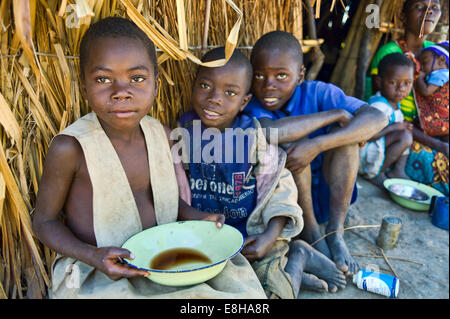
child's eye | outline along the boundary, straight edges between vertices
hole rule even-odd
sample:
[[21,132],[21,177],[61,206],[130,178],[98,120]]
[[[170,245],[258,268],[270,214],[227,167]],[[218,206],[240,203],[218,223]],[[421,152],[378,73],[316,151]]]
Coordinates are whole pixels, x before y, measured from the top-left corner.
[[264,76],[260,74],[255,74],[255,79],[260,80],[264,79]]
[[230,90],[226,90],[225,93],[226,95],[231,96],[235,96],[238,95],[234,92]]
[[210,87],[208,84],[204,83],[200,83],[200,87],[203,89],[209,89]]
[[131,82],[134,83],[139,83],[145,81],[146,78],[142,76],[134,76],[131,78]]
[[283,73],[281,73],[277,75],[277,78],[283,80],[287,78],[287,74]]
[[101,76],[97,77],[96,77],[95,81],[98,83],[104,84],[109,83],[111,83],[111,80],[109,78]]

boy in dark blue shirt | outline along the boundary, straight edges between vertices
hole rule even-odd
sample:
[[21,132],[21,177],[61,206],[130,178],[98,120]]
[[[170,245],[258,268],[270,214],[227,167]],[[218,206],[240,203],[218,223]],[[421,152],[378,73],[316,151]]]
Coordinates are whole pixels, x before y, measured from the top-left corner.
[[[379,111],[370,107],[364,102],[344,94],[342,90],[334,85],[316,81],[304,81],[305,72],[301,46],[298,40],[288,32],[276,31],[263,35],[254,46],[251,56],[254,74],[252,89],[254,97],[244,111],[248,115],[259,119],[264,128],[278,128],[287,133],[279,135],[278,142],[287,148],[288,159],[285,165],[292,171],[298,190],[298,201],[304,212],[305,226],[300,237],[311,244],[322,236],[318,225],[329,220],[326,232],[337,231],[314,246],[335,262],[339,269],[349,274],[355,273],[359,266],[351,257],[343,238],[344,223],[349,205],[356,200],[357,192],[355,185],[358,169],[358,144],[364,142],[387,125],[386,117]],[[308,138],[300,138],[295,129],[304,128],[302,120],[305,115],[333,111],[347,114],[348,121],[332,126],[325,126],[310,132]]]
[[[241,253],[250,261],[264,288],[268,297],[293,298],[297,297],[300,286],[315,290],[335,292],[339,288],[345,287],[345,276],[332,261],[302,240],[290,240],[300,233],[303,226],[302,211],[297,202],[297,190],[291,174],[285,167],[286,155],[284,151],[273,145],[267,143],[266,138],[258,121],[241,113],[251,98],[249,91],[252,77],[252,67],[247,57],[236,50],[223,67],[211,68],[200,66],[194,85],[192,99],[192,110],[183,114],[179,120],[183,140],[180,144],[186,146],[182,151],[183,161],[188,172],[192,206],[203,211],[223,214],[227,217],[224,222],[238,228],[246,239]],[[224,47],[209,51],[202,59],[203,63],[224,58]],[[309,119],[315,124],[314,118]]]

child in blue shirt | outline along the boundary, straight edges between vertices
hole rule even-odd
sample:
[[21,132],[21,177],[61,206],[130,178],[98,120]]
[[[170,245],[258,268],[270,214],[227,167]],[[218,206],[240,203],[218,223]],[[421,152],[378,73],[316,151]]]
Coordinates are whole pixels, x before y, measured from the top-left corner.
[[286,146],[288,157],[286,164],[293,174],[298,190],[298,201],[304,212],[305,227],[300,236],[309,243],[316,242],[322,235],[318,224],[328,221],[326,232],[337,231],[316,243],[315,247],[335,262],[339,269],[349,274],[355,273],[359,267],[350,255],[343,238],[344,223],[349,205],[356,200],[357,192],[355,185],[358,168],[358,144],[366,141],[387,124],[385,116],[379,111],[370,107],[364,102],[346,95],[337,86],[317,81],[304,81],[305,71],[301,46],[298,40],[289,33],[281,31],[273,31],[262,36],[255,44],[251,54],[254,76],[252,86],[254,97],[246,108],[244,112],[259,119],[263,127],[275,127],[287,132],[294,132],[302,127],[299,122],[304,115],[339,109],[347,115],[349,121],[332,126],[327,125],[311,132],[307,138],[300,139],[297,134],[281,134],[278,143],[293,143]]
[[[359,173],[379,187],[383,187],[383,181],[387,178],[402,178],[409,179],[405,172],[405,166],[413,140],[412,132],[413,124],[405,121],[400,108],[400,101],[410,94],[414,81],[414,66],[411,60],[402,53],[394,53],[386,55],[380,62],[378,69],[378,75],[374,78],[380,90],[369,99],[369,104],[383,112],[389,120],[389,125],[378,133],[373,136],[360,151],[360,160]],[[388,173],[387,170],[392,166],[392,168]]]
[[[302,240],[290,240],[300,233],[303,226],[302,211],[297,202],[297,193],[295,183],[290,172],[284,167],[286,156],[285,151],[267,143],[266,138],[258,121],[241,113],[251,98],[250,89],[252,74],[252,68],[248,58],[239,51],[235,51],[226,64],[221,67],[212,68],[200,66],[194,84],[192,99],[192,110],[183,114],[179,120],[183,147],[182,156],[189,181],[192,206],[203,211],[222,214],[226,216],[225,222],[239,229],[245,238],[244,246],[241,252],[251,263],[266,292],[268,297],[293,298],[297,297],[300,286],[320,291],[334,291],[345,286],[345,276],[332,261]],[[206,62],[225,58],[225,51],[222,47],[207,52],[201,61]]]
[[449,53],[448,51],[449,45],[448,41],[428,47],[421,51],[419,58],[422,70],[419,75],[416,81],[416,89],[421,96],[428,96],[432,95],[448,82],[449,82]]

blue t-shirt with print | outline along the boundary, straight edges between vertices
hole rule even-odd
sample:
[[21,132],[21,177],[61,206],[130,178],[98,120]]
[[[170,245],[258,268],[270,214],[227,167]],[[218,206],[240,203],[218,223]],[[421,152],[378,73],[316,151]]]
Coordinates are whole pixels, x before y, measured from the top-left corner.
[[252,132],[254,128],[254,121],[246,115],[236,117],[233,127],[222,132],[214,128],[206,128],[201,122],[195,111],[188,111],[182,115],[179,121],[180,125],[189,132],[189,141],[184,142],[189,149],[189,179],[192,196],[191,206],[204,212],[224,214],[226,218],[225,223],[237,228],[246,238],[246,225],[248,217],[256,206],[256,179],[252,173],[253,165],[250,156],[250,148],[254,141],[255,136]]

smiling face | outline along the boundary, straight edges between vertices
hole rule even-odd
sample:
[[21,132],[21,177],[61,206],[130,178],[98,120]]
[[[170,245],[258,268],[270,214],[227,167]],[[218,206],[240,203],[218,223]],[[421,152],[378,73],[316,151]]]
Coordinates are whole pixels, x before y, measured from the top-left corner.
[[407,6],[403,15],[403,20],[405,27],[405,31],[419,36],[423,20],[425,19],[423,26],[423,34],[426,35],[430,34],[435,28],[438,22],[441,15],[440,3],[439,0],[431,0],[430,6],[428,9],[429,0],[417,0],[413,1]]
[[123,37],[107,37],[98,39],[90,50],[89,57],[84,66],[82,81],[82,90],[90,105],[99,118],[102,125],[116,130],[130,129],[138,127],[140,120],[151,110],[157,90],[157,76],[154,71],[154,67],[145,48],[139,40]]
[[304,77],[304,70],[301,64],[302,62],[295,59],[295,55],[288,51],[276,50],[267,50],[263,49],[255,55],[252,63],[254,76],[252,83],[252,92],[265,109],[272,111],[280,109],[290,100],[297,85],[302,84]]
[[243,110],[251,98],[251,94],[247,94],[249,86],[246,73],[247,71],[244,67],[232,64],[228,64],[222,67],[211,68],[207,67],[200,67],[199,71],[194,84],[193,94],[192,98],[193,102],[193,108],[200,118],[203,124],[207,127],[215,127],[222,131],[226,128],[232,128],[236,115]]
[[378,77],[379,85],[381,89],[381,93],[387,100],[393,104],[395,104],[399,102],[408,96],[411,91],[413,85],[414,79],[414,71],[412,67],[408,66],[400,65],[390,67],[382,78]]

